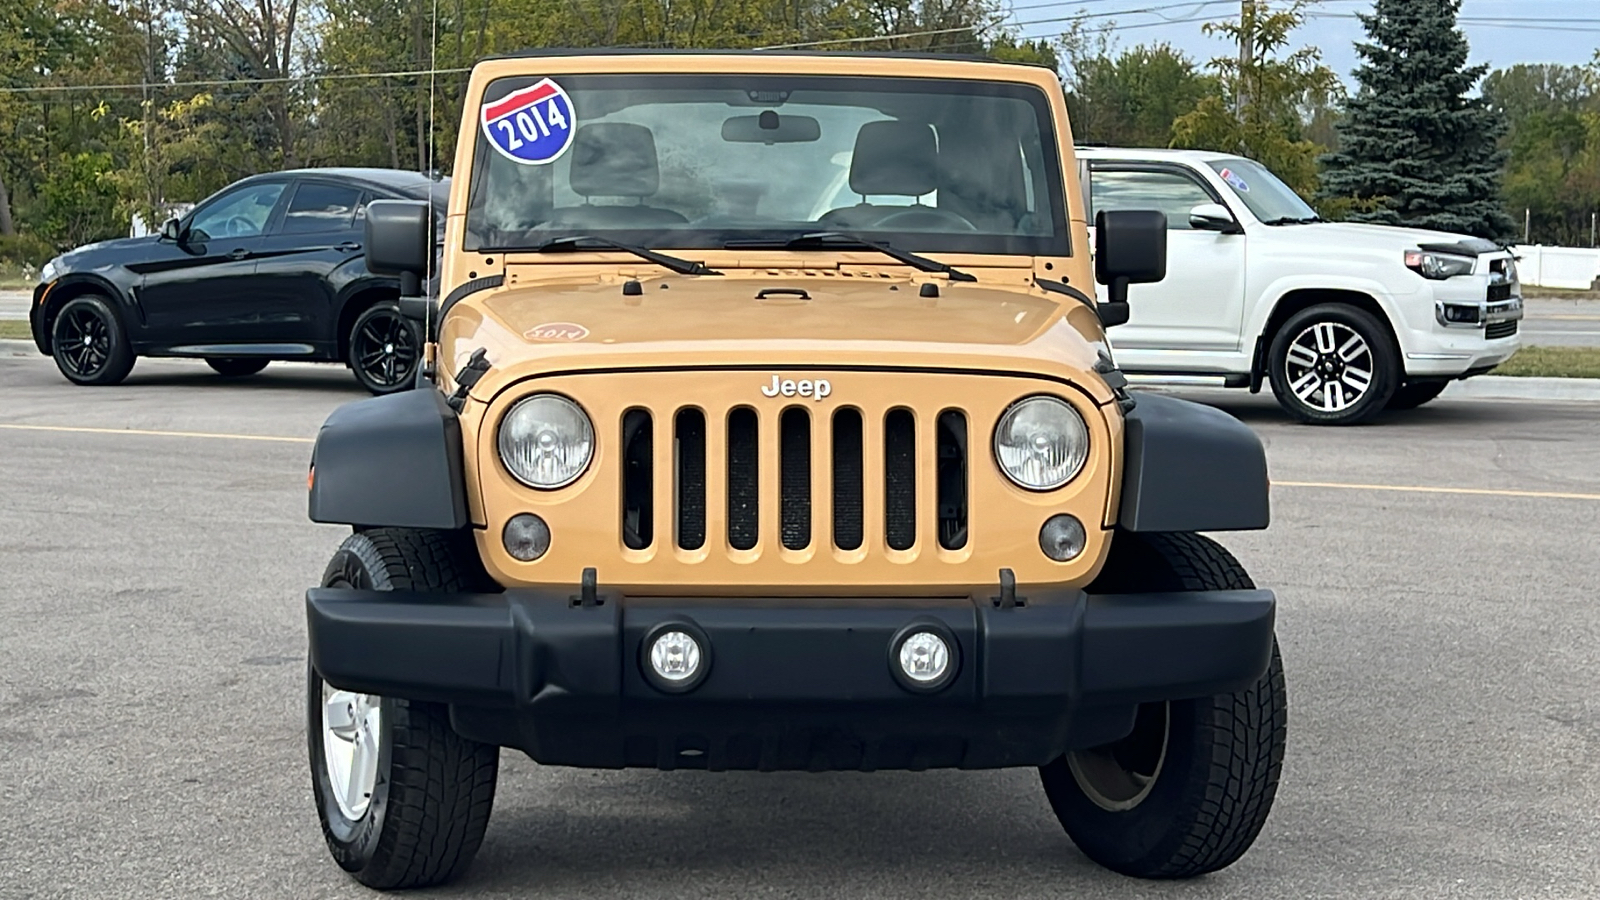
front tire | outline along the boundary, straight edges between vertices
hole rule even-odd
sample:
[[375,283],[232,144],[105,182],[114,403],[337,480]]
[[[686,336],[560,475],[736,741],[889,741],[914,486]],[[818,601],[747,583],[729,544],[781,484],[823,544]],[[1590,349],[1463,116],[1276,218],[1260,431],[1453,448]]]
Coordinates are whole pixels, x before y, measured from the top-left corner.
[[[1114,871],[1134,877],[1167,879],[1192,877],[1221,869],[1238,860],[1256,839],[1270,811],[1278,784],[1286,740],[1287,702],[1281,662],[1275,643],[1268,669],[1256,683],[1238,692],[1195,699],[1145,704],[1139,708],[1132,734],[1112,744],[1066,754],[1041,769],[1041,779],[1054,813],[1071,839],[1090,859]],[[1254,587],[1244,569],[1225,549],[1206,538],[1191,534],[1117,533],[1105,571],[1092,590],[1108,592],[1247,589]]]
[[72,383],[89,386],[105,386],[119,384],[131,371],[136,361],[125,331],[108,298],[94,294],[87,294],[68,301],[58,312],[51,324],[52,356],[60,372]]
[[1349,304],[1330,303],[1313,306],[1292,315],[1277,331],[1268,351],[1268,377],[1279,403],[1291,416],[1303,423],[1323,425],[1347,425],[1363,423],[1384,410],[1402,377],[1398,350],[1386,327],[1373,314]]
[[208,357],[205,362],[219,375],[230,378],[243,377],[259,373],[267,367],[269,361],[264,359],[244,358],[228,358]]
[[421,358],[421,346],[416,327],[401,315],[398,304],[383,301],[363,311],[355,320],[348,338],[348,363],[358,381],[370,392],[376,395],[384,395],[410,389],[415,386],[418,364]]
[[[498,747],[464,739],[450,727],[448,706],[344,691],[327,684],[315,669],[308,666],[307,737],[314,796],[325,840],[335,861],[364,885],[383,890],[425,887],[453,880],[467,868],[480,846],[491,813],[498,768]],[[449,533],[403,529],[372,529],[348,537],[330,561],[322,582],[325,587],[373,590],[471,591],[485,587],[467,538]]]

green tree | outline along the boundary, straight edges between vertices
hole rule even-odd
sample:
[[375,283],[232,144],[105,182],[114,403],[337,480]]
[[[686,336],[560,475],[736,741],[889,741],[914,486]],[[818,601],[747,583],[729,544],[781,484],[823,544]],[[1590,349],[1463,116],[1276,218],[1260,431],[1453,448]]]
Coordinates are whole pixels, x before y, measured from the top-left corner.
[[1241,19],[1204,25],[1206,33],[1223,37],[1235,45],[1248,47],[1249,54],[1218,57],[1210,62],[1222,92],[1204,97],[1194,110],[1178,118],[1172,125],[1172,146],[1243,154],[1262,163],[1303,196],[1312,196],[1317,186],[1316,158],[1325,149],[1306,137],[1305,111],[1338,95],[1339,87],[1335,73],[1321,62],[1320,52],[1309,46],[1284,54],[1291,33],[1304,22],[1304,0],[1297,0],[1277,9],[1261,0],[1244,8]]
[[1371,41],[1356,46],[1364,62],[1355,73],[1361,89],[1351,101],[1341,133],[1341,150],[1324,158],[1323,196],[1367,206],[1352,213],[1352,220],[1465,233],[1497,240],[1510,240],[1516,229],[1500,200],[1501,169],[1506,156],[1497,144],[1505,124],[1481,97],[1467,96],[1487,68],[1466,66],[1469,45],[1455,23],[1460,0],[1377,0],[1373,14],[1360,16]]
[[1221,91],[1217,79],[1201,72],[1195,62],[1169,44],[1141,45],[1116,53],[1105,29],[1095,32],[1095,38],[1079,24],[1060,38],[1066,72],[1064,77],[1069,115],[1077,141],[1136,147],[1163,147],[1169,145],[1174,120],[1194,110],[1204,98]]
[[1519,64],[1491,72],[1484,78],[1481,91],[1485,104],[1506,122],[1508,132],[1514,133],[1525,117],[1539,113],[1592,111],[1600,106],[1600,68],[1595,65]]

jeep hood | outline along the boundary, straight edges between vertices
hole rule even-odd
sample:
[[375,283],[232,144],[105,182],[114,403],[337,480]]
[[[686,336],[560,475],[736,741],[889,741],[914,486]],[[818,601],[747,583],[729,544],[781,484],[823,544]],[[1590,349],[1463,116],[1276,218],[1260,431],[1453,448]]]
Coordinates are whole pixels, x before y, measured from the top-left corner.
[[668,276],[640,279],[637,295],[625,293],[623,279],[505,286],[452,308],[443,335],[443,359],[462,360],[477,347],[484,347],[495,369],[505,371],[528,362],[541,369],[552,364],[605,366],[748,365],[971,367],[985,370],[1040,371],[1072,378],[1091,368],[1104,348],[1093,311],[1070,297],[1047,294],[1015,274],[1016,287],[868,275],[801,274],[790,277],[730,273],[724,276]]

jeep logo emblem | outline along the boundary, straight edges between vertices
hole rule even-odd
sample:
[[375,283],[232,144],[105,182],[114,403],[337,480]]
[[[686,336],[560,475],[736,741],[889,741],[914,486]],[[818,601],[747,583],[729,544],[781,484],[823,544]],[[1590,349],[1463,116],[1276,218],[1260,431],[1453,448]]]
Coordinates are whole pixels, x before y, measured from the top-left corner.
[[832,391],[831,383],[827,379],[799,380],[780,379],[779,375],[773,375],[770,385],[764,385],[760,390],[763,395],[770,398],[781,396],[786,397],[806,397],[820,402],[830,395]]

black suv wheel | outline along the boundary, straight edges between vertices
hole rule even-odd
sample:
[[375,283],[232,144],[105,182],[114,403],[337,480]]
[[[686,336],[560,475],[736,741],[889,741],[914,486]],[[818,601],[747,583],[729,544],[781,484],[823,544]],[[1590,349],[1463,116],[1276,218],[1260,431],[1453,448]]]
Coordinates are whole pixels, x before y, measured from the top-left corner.
[[63,306],[51,324],[52,356],[62,374],[75,384],[100,386],[120,383],[134,367],[135,359],[120,321],[105,297],[89,294],[72,299]]
[[348,342],[348,362],[358,380],[373,394],[381,395],[414,388],[421,349],[416,328],[400,314],[398,305],[393,303],[379,303],[362,312],[353,323]]

